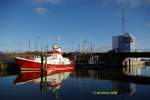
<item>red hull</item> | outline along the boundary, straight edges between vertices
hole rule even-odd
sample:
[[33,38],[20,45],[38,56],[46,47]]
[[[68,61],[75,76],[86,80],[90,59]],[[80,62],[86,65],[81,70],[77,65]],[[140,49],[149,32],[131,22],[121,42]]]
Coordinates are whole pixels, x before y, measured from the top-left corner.
[[41,70],[41,68],[44,68],[48,70],[64,70],[69,69],[67,70],[72,69],[74,69],[75,65],[74,64],[64,65],[53,65],[51,64],[43,65],[43,67],[41,63],[34,62],[31,60],[18,58],[18,60],[16,57],[16,62],[19,66],[21,70]]

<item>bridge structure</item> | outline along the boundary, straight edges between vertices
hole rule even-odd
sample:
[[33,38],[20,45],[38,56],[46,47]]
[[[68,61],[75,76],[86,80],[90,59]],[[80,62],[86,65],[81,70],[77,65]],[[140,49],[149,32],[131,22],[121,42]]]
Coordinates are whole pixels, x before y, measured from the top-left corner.
[[131,58],[150,58],[150,51],[148,52],[149,51],[145,52],[116,52],[118,53],[112,52],[98,53],[93,53],[93,55],[98,56],[99,60],[99,62],[100,62],[105,65],[116,66],[117,65],[118,66],[119,65],[120,66],[124,64],[122,63],[126,60],[124,59]]
[[92,57],[94,56],[98,59],[96,59],[98,64],[109,66],[122,66],[124,61],[128,58],[150,58],[150,50],[148,51],[147,49],[146,51],[132,52],[112,52],[114,51],[106,52],[96,52],[90,53],[92,52],[86,53],[78,53],[80,52],[76,53],[75,52],[71,53],[66,54],[73,57],[74,57],[76,63],[88,63],[88,60]]

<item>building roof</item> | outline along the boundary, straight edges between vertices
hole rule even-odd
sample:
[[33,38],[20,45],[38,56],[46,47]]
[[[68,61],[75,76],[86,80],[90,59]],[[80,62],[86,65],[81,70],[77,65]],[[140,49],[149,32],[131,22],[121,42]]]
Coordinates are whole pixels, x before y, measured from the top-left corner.
[[127,32],[122,35],[125,37],[129,37],[134,38],[134,36],[130,33]]

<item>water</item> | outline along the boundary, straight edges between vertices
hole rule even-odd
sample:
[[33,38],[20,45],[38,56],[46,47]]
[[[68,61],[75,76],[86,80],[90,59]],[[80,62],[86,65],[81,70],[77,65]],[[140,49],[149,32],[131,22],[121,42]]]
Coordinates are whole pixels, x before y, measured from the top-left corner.
[[1,75],[0,80],[0,100],[54,100],[103,100],[107,99],[109,100],[113,99],[118,100],[134,100],[132,99],[139,100],[149,100],[150,94],[150,66],[133,66],[135,67],[115,68],[106,68],[99,70],[88,69],[84,70],[79,69],[74,71],[69,71],[49,72],[48,75],[41,76],[40,72],[20,72],[20,74],[10,72],[6,71],[1,71],[0,74]]

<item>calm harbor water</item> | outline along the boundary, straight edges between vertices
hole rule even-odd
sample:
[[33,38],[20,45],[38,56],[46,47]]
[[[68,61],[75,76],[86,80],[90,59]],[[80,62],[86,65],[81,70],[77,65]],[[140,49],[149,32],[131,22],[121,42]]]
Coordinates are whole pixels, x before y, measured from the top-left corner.
[[106,68],[98,70],[88,69],[80,69],[73,71],[69,71],[51,72],[50,71],[48,75],[41,76],[40,72],[26,72],[14,73],[6,71],[0,71],[0,99],[3,100],[42,100],[40,99],[47,100],[101,100],[110,99],[121,100],[134,100],[132,99],[139,100],[149,100],[150,94],[150,66],[131,66],[133,67],[115,68]]

